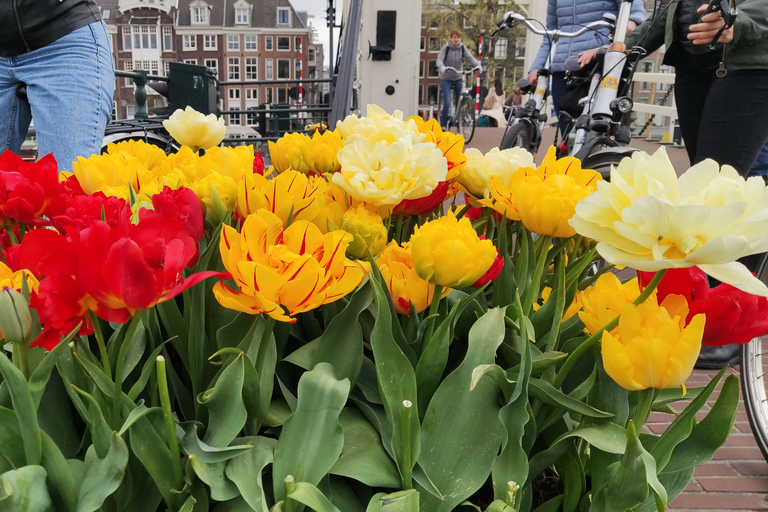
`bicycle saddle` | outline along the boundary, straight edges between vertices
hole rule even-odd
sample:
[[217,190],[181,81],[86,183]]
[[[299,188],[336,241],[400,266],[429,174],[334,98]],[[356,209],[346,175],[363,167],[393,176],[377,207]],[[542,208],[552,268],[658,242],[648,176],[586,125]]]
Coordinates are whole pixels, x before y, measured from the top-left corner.
[[590,63],[583,67],[580,66],[577,55],[572,56],[567,58],[564,64],[565,70],[577,77],[586,77],[590,76],[592,72],[598,64],[601,58],[600,53]]
[[518,80],[516,84],[516,86],[520,89],[521,93],[526,94],[532,92],[535,88],[530,84],[526,78],[521,78],[523,79]]

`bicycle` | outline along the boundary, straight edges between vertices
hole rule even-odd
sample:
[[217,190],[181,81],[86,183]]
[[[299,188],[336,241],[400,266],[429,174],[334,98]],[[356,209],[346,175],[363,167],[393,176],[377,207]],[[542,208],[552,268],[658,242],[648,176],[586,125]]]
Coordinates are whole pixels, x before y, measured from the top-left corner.
[[[643,51],[640,47],[627,50],[624,41],[630,14],[631,0],[623,0],[617,17],[607,13],[602,19],[588,24],[573,32],[542,29],[535,25],[541,23],[514,12],[507,12],[497,24],[497,32],[521,23],[530,31],[551,39],[550,52],[546,67],[539,71],[538,83],[533,96],[507,126],[499,148],[523,147],[535,155],[541,142],[541,134],[548,117],[544,109],[546,100],[550,94],[551,64],[557,40],[564,37],[571,38],[597,28],[609,28],[616,34],[612,44],[599,52],[596,59],[583,69],[579,66],[577,57],[571,57],[565,64],[573,79],[588,79],[590,83],[588,94],[578,103],[582,106],[581,114],[574,120],[571,115],[569,131],[563,136],[563,143],[558,147],[560,156],[574,156],[582,161],[583,166],[597,170],[606,178],[609,174],[611,165],[617,165],[625,157],[629,156],[637,150],[628,146],[631,139],[631,131],[628,125],[628,114],[632,111],[633,103],[628,95],[637,60]],[[526,79],[517,83],[521,90],[532,90]]]
[[[473,100],[470,95],[471,91],[467,84],[467,76],[478,70],[479,66],[468,71],[459,70],[447,65],[445,69],[451,69],[462,75],[462,92],[456,100],[456,102],[451,101],[451,110],[449,119],[444,124],[449,131],[456,127],[456,132],[462,134],[466,144],[470,142],[473,136],[476,125],[475,109]],[[439,94],[438,101],[438,105],[442,105],[442,100]]]

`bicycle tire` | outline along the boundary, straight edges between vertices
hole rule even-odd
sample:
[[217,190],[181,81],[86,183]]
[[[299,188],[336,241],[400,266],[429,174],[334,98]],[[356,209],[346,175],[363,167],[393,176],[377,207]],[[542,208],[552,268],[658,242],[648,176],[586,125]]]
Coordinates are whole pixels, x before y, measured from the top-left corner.
[[[768,398],[766,394],[766,372],[768,372],[768,335],[755,338],[742,346],[740,372],[743,399],[748,419],[756,441],[766,461],[768,461]],[[762,256],[755,275],[762,281],[768,284],[768,254]]]
[[499,147],[502,150],[517,147],[523,148],[533,154],[537,148],[532,148],[532,127],[526,123],[522,122],[518,122],[510,127],[508,129],[503,137]]
[[587,169],[592,169],[600,173],[604,180],[609,181],[611,168],[618,166],[623,159],[631,156],[637,149],[626,146],[619,148],[610,148],[593,153],[584,158],[582,162],[582,168]]
[[457,108],[457,118],[458,132],[465,138],[465,144],[470,142],[473,136],[475,130],[476,122],[474,109],[466,99],[462,99]]

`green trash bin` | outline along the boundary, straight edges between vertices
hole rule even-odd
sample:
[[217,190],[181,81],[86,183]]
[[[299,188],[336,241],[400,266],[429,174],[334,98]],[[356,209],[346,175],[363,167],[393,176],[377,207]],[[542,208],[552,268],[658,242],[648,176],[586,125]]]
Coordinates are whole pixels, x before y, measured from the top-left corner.
[[291,131],[291,125],[290,112],[287,110],[291,107],[289,103],[275,103],[270,106],[271,113],[270,118],[270,133],[274,136],[278,136],[287,132]]
[[169,65],[169,102],[171,112],[190,106],[199,112],[207,115],[212,113],[218,115],[218,91],[215,72],[211,69],[204,66],[172,62]]

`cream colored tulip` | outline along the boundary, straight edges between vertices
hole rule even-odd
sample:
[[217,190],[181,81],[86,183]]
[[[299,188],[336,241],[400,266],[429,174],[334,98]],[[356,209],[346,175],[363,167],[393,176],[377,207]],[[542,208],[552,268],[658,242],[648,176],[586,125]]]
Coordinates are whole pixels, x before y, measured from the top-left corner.
[[163,121],[163,126],[179,144],[190,147],[196,152],[200,149],[207,150],[221,143],[226,133],[226,129],[223,118],[217,118],[213,113],[206,116],[187,105],[186,110],[177,109],[167,120]]
[[465,192],[479,199],[491,197],[490,181],[492,176],[496,176],[505,184],[509,183],[512,175],[519,169],[523,167],[530,168],[535,168],[533,156],[527,151],[521,148],[513,148],[502,150],[494,148],[484,155],[477,148],[469,148],[464,152],[468,160],[461,171],[455,179],[461,186]]

